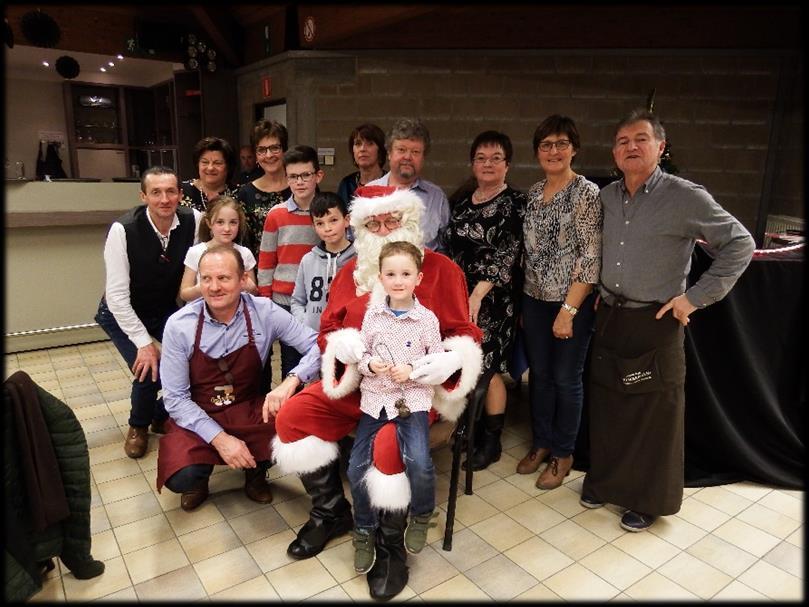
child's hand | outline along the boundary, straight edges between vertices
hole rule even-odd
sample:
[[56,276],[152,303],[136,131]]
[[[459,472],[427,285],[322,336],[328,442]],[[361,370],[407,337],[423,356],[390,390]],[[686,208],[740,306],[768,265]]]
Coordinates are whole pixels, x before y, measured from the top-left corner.
[[385,362],[378,358],[371,358],[369,362],[369,367],[372,372],[378,375],[387,373],[391,366],[390,364]]
[[391,378],[396,382],[400,383],[404,382],[408,380],[412,371],[412,366],[408,364],[399,364],[392,367],[390,371]]

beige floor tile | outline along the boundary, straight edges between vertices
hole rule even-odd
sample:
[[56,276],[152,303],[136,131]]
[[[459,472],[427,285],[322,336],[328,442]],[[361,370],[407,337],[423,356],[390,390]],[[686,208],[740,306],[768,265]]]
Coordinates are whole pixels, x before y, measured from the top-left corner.
[[787,601],[803,600],[804,596],[802,580],[764,561],[759,561],[738,577],[738,581],[772,599]]
[[[330,604],[333,603],[351,603],[352,599],[344,589],[340,585],[336,585],[315,595],[304,600],[303,602],[324,603]],[[414,597],[416,600],[418,597]]]
[[174,538],[175,534],[167,520],[165,514],[161,512],[150,517],[113,528],[122,554],[126,554]]
[[270,507],[269,505],[257,503],[247,498],[241,488],[241,489],[222,492],[211,496],[209,499],[215,504],[226,520],[230,520],[245,514]]
[[162,510],[167,513],[176,510],[180,509],[181,494],[172,492],[164,487],[161,493],[157,493],[156,489],[152,490]]
[[685,552],[682,552],[657,569],[658,572],[699,597],[706,600],[713,596],[732,581],[732,577]]
[[685,520],[675,515],[671,516],[660,517],[649,530],[648,533],[651,533],[681,549],[685,549],[703,537],[708,534],[705,530],[692,524]]
[[107,515],[112,526],[116,527],[139,520],[144,519],[162,512],[159,504],[156,498],[152,492],[148,492],[126,499],[108,504],[104,506]]
[[66,601],[63,585],[61,578],[54,578],[43,581],[41,590],[29,598],[26,602],[31,603],[38,603],[42,602],[47,603],[60,603]]
[[525,475],[515,473],[503,479],[530,496],[535,497],[543,495],[547,492],[542,491],[534,486],[539,473]]
[[465,572],[465,576],[490,596],[496,601],[503,601],[510,600],[536,585],[538,580],[521,568],[515,567],[513,562],[504,555],[498,555]]
[[192,566],[188,565],[138,584],[134,587],[140,601],[157,601],[164,602],[170,597],[170,601],[194,601],[206,598],[207,594]]
[[100,483],[96,483],[99,493],[104,504],[108,504],[152,491],[150,487],[142,473],[131,476],[117,479]]
[[123,439],[120,443],[114,444],[109,444],[88,449],[91,468],[96,465],[118,459],[122,459],[127,457],[123,448]]
[[803,532],[803,526],[802,526],[787,537],[786,540],[787,542],[800,548],[803,548],[804,543]]
[[459,497],[457,502],[455,518],[467,527],[486,519],[498,513],[497,509],[477,495],[468,495],[464,494]]
[[210,595],[218,592],[259,576],[261,572],[258,566],[244,546],[240,546],[234,549],[193,564],[195,570],[206,591]]
[[133,603],[138,601],[138,597],[133,586],[128,586],[128,587],[95,600],[98,602],[131,602]]
[[105,570],[103,574],[88,580],[78,580],[70,573],[66,573],[63,577],[65,596],[68,601],[87,601],[108,595],[131,586],[132,582],[128,573],[122,557],[117,557],[105,562]]
[[786,538],[800,526],[799,521],[784,515],[771,509],[756,503],[751,506],[739,514],[736,518],[772,535],[781,539]]
[[156,474],[158,455],[158,450],[147,451],[147,453],[142,457],[134,460],[150,482],[156,481]]
[[561,514],[537,500],[533,499],[522,503],[505,511],[507,515],[528,529],[534,534],[538,534],[566,520]]
[[508,550],[503,554],[538,580],[543,581],[575,562],[562,552],[549,544],[542,539],[534,537]]
[[636,601],[648,602],[655,601],[687,601],[700,600],[697,596],[671,580],[655,571],[653,571],[641,580],[624,591],[624,593]]
[[487,502],[499,510],[503,511],[515,506],[532,498],[531,496],[504,480],[498,480],[475,491],[475,493]]
[[714,535],[758,557],[762,557],[779,543],[779,538],[775,537],[748,524],[738,519],[732,519],[713,532]]
[[531,602],[535,603],[546,602],[562,602],[561,598],[548,588],[544,584],[540,583],[517,596],[513,600],[513,602]]
[[302,600],[334,586],[337,582],[317,559],[308,559],[298,561],[267,573],[266,576],[282,600],[286,602]]
[[580,494],[565,485],[551,491],[543,492],[537,499],[544,504],[552,508],[564,516],[570,518],[586,510],[579,502]]
[[135,475],[141,474],[142,471],[138,464],[138,461],[127,457],[123,459],[114,460],[93,466],[91,470],[93,478],[96,483],[101,483]]
[[730,519],[731,515],[700,501],[693,498],[688,498],[683,501],[677,516],[707,531],[711,531]]
[[186,554],[192,564],[226,552],[243,545],[226,520],[207,527],[179,536],[178,539]]
[[90,508],[90,531],[92,535],[110,529],[111,525],[105,509],[103,505]]
[[499,461],[491,464],[486,469],[500,478],[504,478],[514,474],[519,460],[505,452],[502,452]]
[[465,601],[485,602],[490,601],[493,599],[477,586],[477,585],[462,574],[458,574],[450,579],[420,594],[420,596],[424,601],[431,602],[451,602]]
[[110,411],[110,412],[114,414],[124,412],[128,414],[131,408],[131,400],[128,398],[121,398],[123,399],[108,401],[107,405]]
[[605,540],[588,531],[573,521],[565,521],[542,532],[539,536],[553,547],[559,550],[573,560],[578,560],[605,544]]
[[463,572],[497,555],[498,551],[473,532],[469,527],[455,534],[453,540],[453,547],[452,551],[444,551],[439,549],[437,552],[460,572]]
[[122,555],[115,537],[113,530],[110,529],[99,533],[96,533],[91,536],[91,552],[93,559],[98,560],[107,561]]
[[[473,473],[473,490],[476,494],[483,488],[501,479],[499,477],[488,470],[484,469]],[[461,478],[461,483],[465,482],[464,478],[465,474]]]
[[207,527],[225,520],[212,501],[207,501],[190,513],[180,509],[166,512],[166,517],[177,535],[181,535]]
[[[358,602],[368,603],[373,602],[370,596],[368,585],[366,580],[366,576],[362,575],[351,579],[338,586],[350,597],[351,601]],[[390,600],[393,603],[401,603],[419,599],[409,585],[406,585],[400,594]],[[319,594],[327,591],[321,591],[305,600],[313,600]],[[333,586],[326,590],[333,590]],[[266,574],[268,578],[271,574]]]
[[311,499],[306,495],[279,503],[273,506],[290,527],[295,527],[304,523],[308,520],[311,507]]
[[245,601],[280,602],[280,598],[264,575],[260,575],[252,579],[240,583],[214,594],[209,598],[213,601]]
[[781,490],[775,490],[761,498],[757,503],[762,506],[766,507],[790,518],[801,521],[803,520],[803,499],[795,497]]
[[723,485],[724,488],[752,501],[757,501],[773,490],[773,488],[758,484],[746,481],[736,483]]
[[[268,505],[266,507],[255,510],[247,514],[228,519],[230,525],[243,544],[248,544],[268,536],[273,535],[288,528],[287,524],[274,508]],[[242,498],[247,500],[246,495]]]
[[295,539],[296,535],[292,530],[287,530],[249,544],[245,546],[262,572],[266,573],[295,561],[286,554],[287,546]]
[[756,557],[716,536],[709,534],[688,548],[686,552],[704,562],[733,577],[737,576],[757,561]]
[[628,533],[613,541],[612,545],[630,555],[646,565],[653,568],[658,567],[675,556],[680,552],[679,548],[651,533]]
[[84,359],[82,358],[80,354],[76,353],[75,355],[69,356],[63,356],[51,357],[51,364],[54,369],[59,369],[82,368],[86,367]]
[[535,535],[532,532],[512,519],[504,513],[500,513],[490,518],[473,525],[470,529],[481,538],[500,552],[503,552]]
[[92,432],[85,433],[88,448],[95,448],[108,445],[114,445],[123,451],[123,447],[125,435],[118,426],[113,426],[108,428]]
[[88,420],[100,417],[108,416],[112,415],[106,402],[101,404],[86,406],[88,407],[83,407],[73,410],[73,412],[76,417],[82,424],[84,429],[84,422]]
[[142,582],[152,579],[190,564],[176,537],[172,539],[138,550],[124,554],[123,557],[133,583],[136,586]]
[[764,601],[768,601],[767,597],[742,583],[737,580],[734,580],[714,596],[711,601],[737,601],[741,602]]
[[607,544],[578,561],[603,579],[620,590],[624,590],[644,577],[652,571],[648,566],[619,549],[611,545]]
[[543,581],[545,586],[566,601],[603,601],[612,598],[620,591],[578,563],[575,563]]
[[91,377],[89,379],[89,383],[66,384],[65,382],[60,382],[62,387],[63,394],[66,399],[93,396],[93,395],[100,396],[98,389]]
[[[427,544],[438,542],[437,548],[443,544],[443,540],[446,528],[446,521],[447,511],[439,508],[438,510],[438,517],[435,519],[436,527],[432,527],[428,529],[427,538]],[[461,522],[456,519],[454,522],[453,533],[456,533],[465,527]]]
[[764,561],[781,569],[792,575],[802,579],[804,578],[804,555],[801,549],[785,541],[784,541],[767,553],[763,559]]
[[[354,550],[351,542],[346,542],[329,547],[316,556],[333,578],[339,583],[345,582],[358,575],[353,567]],[[420,558],[420,554],[419,556],[414,558]]]
[[606,508],[601,508],[597,509],[589,509],[577,515],[570,519],[580,526],[609,542],[617,538],[626,533],[620,526],[620,517],[610,510]]
[[702,488],[692,495],[693,499],[711,506],[727,514],[734,516],[746,508],[754,502],[738,494],[728,490],[722,486],[715,486]]
[[[420,554],[408,557],[408,565],[410,569],[408,585],[415,593],[421,594],[458,575],[459,571],[454,565],[444,558],[449,553],[443,550],[438,546],[427,546]],[[453,552],[459,548],[453,546]]]

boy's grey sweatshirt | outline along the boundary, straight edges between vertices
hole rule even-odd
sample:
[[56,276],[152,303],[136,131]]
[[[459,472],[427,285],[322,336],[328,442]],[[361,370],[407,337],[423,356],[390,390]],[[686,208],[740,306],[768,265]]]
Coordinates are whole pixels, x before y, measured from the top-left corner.
[[325,245],[322,241],[303,257],[299,265],[294,289],[290,303],[291,312],[296,319],[318,332],[320,327],[320,317],[326,305],[328,292],[330,284],[339,269],[353,257],[357,254],[352,242],[347,247],[338,253],[331,253],[325,249]]

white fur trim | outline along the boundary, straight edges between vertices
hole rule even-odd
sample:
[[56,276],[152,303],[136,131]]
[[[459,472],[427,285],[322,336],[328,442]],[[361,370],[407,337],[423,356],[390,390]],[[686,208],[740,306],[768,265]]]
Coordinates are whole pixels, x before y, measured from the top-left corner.
[[443,340],[444,349],[459,352],[462,358],[461,375],[456,387],[449,391],[442,385],[435,386],[435,392],[433,406],[442,417],[451,421],[456,421],[463,412],[466,405],[466,396],[475,386],[482,371],[483,357],[480,345],[468,336],[454,336]]
[[335,350],[337,342],[351,334],[355,334],[360,338],[360,332],[353,328],[344,328],[330,333],[326,338],[327,344],[321,359],[321,371],[323,392],[330,398],[334,400],[342,398],[353,392],[359,387],[361,376],[356,363],[347,364],[344,373],[339,382],[335,382],[336,362]]
[[368,491],[370,502],[373,507],[390,511],[400,511],[407,510],[411,497],[410,486],[405,472],[390,475],[382,473],[375,466],[370,466],[363,479]]
[[329,464],[339,458],[339,449],[336,442],[325,441],[313,435],[296,441],[285,443],[276,435],[272,440],[272,458],[284,474],[295,473],[299,475],[312,472]]
[[384,196],[370,197],[356,197],[352,200],[350,208],[350,223],[355,229],[363,226],[368,217],[396,211],[407,215],[417,212],[420,218],[424,207],[422,200],[410,189],[401,189]]

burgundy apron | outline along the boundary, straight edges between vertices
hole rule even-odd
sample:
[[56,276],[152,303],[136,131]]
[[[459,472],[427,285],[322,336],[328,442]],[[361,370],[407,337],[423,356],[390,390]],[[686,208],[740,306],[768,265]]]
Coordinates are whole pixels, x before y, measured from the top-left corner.
[[[200,310],[193,351],[189,364],[191,399],[199,406],[228,433],[244,441],[257,462],[270,460],[270,442],[275,434],[274,417],[267,424],[261,419],[264,396],[260,390],[263,365],[255,343],[251,320],[247,307],[242,304],[248,333],[248,344],[218,359],[208,356],[199,347],[204,319],[204,310]],[[181,469],[193,464],[226,465],[215,448],[195,433],[180,427],[170,417],[165,424],[167,433],[160,439],[156,485],[159,492],[167,479]]]

